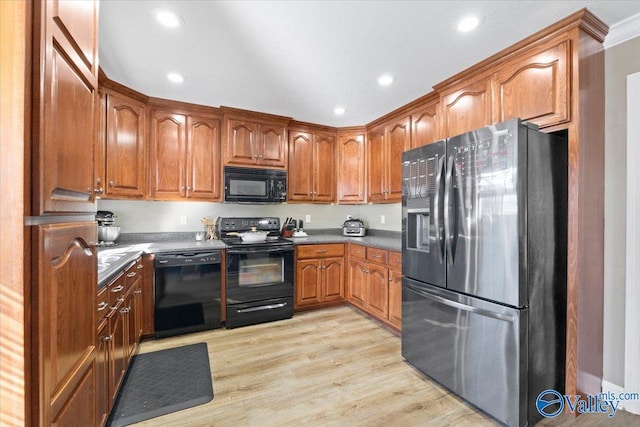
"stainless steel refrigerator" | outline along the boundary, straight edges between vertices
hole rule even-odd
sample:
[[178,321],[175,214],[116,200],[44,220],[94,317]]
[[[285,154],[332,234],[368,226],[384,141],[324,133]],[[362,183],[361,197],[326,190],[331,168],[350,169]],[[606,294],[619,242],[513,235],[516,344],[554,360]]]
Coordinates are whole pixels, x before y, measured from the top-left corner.
[[516,119],[484,128],[408,151],[403,154],[403,253],[402,354],[406,361],[434,380],[503,423],[511,426],[534,425],[541,417],[534,406],[537,395],[548,388],[564,392],[565,348],[567,230],[567,139],[542,133],[535,126]]

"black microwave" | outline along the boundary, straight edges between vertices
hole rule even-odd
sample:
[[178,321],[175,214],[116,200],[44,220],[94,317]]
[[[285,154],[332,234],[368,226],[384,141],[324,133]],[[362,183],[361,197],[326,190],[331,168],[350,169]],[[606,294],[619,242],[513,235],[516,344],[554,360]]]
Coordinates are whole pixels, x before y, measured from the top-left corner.
[[224,202],[247,203],[282,203],[287,201],[287,172],[283,170],[265,169],[238,167],[230,167],[228,166],[224,168]]

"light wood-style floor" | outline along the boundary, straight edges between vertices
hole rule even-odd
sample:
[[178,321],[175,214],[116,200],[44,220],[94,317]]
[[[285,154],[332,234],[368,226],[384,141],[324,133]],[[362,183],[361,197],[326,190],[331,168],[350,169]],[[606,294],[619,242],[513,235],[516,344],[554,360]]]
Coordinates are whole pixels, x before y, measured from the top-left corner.
[[[136,426],[262,426],[496,426],[495,422],[428,379],[404,362],[401,356],[400,338],[349,306],[331,308],[295,314],[292,319],[230,330],[222,329],[175,337],[143,342],[140,349],[141,353],[200,342],[208,343],[215,398],[213,402],[136,424]],[[545,421],[545,425],[627,426],[640,424],[640,418],[619,411],[614,418],[598,415],[581,416],[576,420],[565,415]]]

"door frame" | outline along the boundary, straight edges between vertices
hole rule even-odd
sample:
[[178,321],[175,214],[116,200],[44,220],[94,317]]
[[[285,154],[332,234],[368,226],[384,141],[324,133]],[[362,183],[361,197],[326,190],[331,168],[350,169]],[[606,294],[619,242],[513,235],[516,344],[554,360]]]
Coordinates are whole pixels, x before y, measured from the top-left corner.
[[[626,221],[626,292],[625,323],[625,367],[624,388],[626,392],[640,392],[640,310],[640,266],[637,262],[640,256],[640,171],[637,166],[640,162],[640,147],[637,143],[640,139],[640,72],[627,76],[627,181],[626,198],[627,202]],[[640,400],[630,400],[624,402],[624,408],[628,411],[640,415]]]

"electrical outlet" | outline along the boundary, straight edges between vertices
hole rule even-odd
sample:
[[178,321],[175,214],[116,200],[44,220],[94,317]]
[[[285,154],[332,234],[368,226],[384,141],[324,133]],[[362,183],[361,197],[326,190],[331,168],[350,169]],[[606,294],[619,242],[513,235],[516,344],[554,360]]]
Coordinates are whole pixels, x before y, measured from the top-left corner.
[[306,215],[305,217],[305,221],[306,223],[310,223],[311,221],[311,215]]
[[181,215],[179,219],[180,226],[181,225],[186,225],[187,223],[187,216],[183,215]]
[[381,215],[380,218],[380,222],[381,224],[385,224],[386,220],[385,215]]

